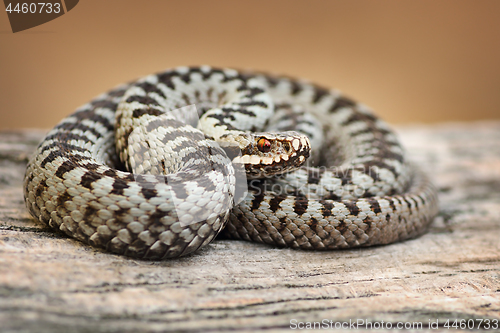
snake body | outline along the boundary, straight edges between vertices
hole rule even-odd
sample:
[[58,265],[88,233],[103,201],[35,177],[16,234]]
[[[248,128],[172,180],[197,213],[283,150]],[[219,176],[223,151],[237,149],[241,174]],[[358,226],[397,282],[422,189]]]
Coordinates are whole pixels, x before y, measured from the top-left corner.
[[[63,120],[43,139],[27,166],[24,188],[25,203],[32,216],[76,239],[111,252],[139,258],[159,259],[176,257],[190,253],[207,244],[225,227],[224,233],[230,237],[294,248],[322,250],[386,244],[418,236],[424,232],[437,212],[437,194],[433,185],[420,170],[407,161],[404,151],[391,129],[365,106],[345,97],[335,90],[330,90],[305,81],[286,77],[201,66],[197,67],[180,67],[151,75],[116,88],[94,99]],[[185,106],[194,106],[198,113],[188,112]]]

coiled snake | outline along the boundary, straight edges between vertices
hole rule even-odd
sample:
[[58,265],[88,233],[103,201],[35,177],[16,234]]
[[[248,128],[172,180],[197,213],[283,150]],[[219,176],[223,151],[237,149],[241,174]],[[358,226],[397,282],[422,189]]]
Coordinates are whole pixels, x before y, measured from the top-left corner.
[[366,107],[330,90],[297,79],[202,66],[174,68],[118,87],[94,99],[60,122],[42,141],[27,167],[24,188],[25,202],[32,216],[78,240],[112,252],[140,258],[162,259],[186,255],[207,244],[225,227],[224,233],[231,237],[294,248],[323,250],[385,244],[414,237],[424,232],[437,211],[437,192],[425,175],[407,161],[403,150],[392,131]]

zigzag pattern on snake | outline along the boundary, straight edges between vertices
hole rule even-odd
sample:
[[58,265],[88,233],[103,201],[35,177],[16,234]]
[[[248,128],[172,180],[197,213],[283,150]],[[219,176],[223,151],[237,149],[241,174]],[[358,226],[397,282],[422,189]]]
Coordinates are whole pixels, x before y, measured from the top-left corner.
[[[224,233],[230,237],[294,248],[324,250],[386,244],[418,236],[424,232],[437,212],[437,193],[428,178],[408,161],[402,148],[391,129],[365,106],[343,96],[338,91],[326,89],[305,81],[277,76],[201,66],[174,68],[118,87],[82,106],[52,129],[40,144],[27,167],[24,188],[25,203],[32,216],[76,239],[111,252],[139,258],[157,259],[172,258],[190,253],[207,244],[225,227]],[[198,113],[193,116],[186,107],[194,105]]]

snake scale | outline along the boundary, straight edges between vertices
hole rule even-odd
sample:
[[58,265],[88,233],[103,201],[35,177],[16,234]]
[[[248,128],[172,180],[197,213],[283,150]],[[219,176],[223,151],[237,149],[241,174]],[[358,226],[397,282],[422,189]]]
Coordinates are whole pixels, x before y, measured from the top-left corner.
[[28,163],[24,186],[25,203],[32,216],[51,227],[88,244],[115,253],[138,258],[159,259],[178,257],[192,252],[212,241],[221,231],[229,237],[293,248],[324,250],[386,244],[418,236],[424,232],[437,212],[437,192],[426,176],[407,160],[405,153],[391,129],[366,107],[332,90],[302,80],[265,74],[201,66],[176,68],[148,76],[118,87],[96,98],[64,119],[47,134]]

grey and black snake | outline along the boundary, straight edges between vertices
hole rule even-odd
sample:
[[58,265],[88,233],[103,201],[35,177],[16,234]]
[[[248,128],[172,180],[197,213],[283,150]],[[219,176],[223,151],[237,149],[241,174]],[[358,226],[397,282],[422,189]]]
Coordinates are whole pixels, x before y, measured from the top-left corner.
[[152,75],[118,87],[94,99],[60,122],[41,142],[27,167],[24,186],[25,201],[31,216],[76,239],[111,252],[139,258],[159,259],[176,257],[190,253],[207,244],[222,230],[229,237],[294,248],[324,250],[386,244],[418,236],[424,232],[437,212],[437,193],[428,178],[407,160],[404,151],[391,129],[365,106],[331,90],[300,80],[264,74],[201,66],[197,67],[180,67]]

